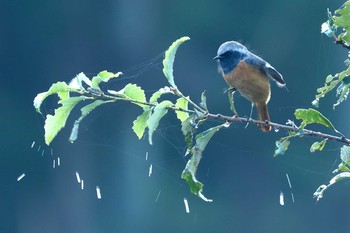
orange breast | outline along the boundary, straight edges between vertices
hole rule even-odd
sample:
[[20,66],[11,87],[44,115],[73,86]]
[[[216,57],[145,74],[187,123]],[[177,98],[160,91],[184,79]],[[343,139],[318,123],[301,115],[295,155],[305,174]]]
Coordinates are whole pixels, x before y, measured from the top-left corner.
[[248,64],[243,61],[241,61],[230,73],[224,74],[224,78],[228,84],[232,87],[236,88],[241,94],[243,96],[253,103],[268,103],[270,96],[270,84],[267,75],[258,69]]

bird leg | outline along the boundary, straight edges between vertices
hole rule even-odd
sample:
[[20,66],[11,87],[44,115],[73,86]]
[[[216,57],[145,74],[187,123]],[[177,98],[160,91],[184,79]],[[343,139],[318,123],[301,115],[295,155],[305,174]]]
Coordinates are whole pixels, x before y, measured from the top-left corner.
[[[253,119],[252,118],[252,115],[254,107],[254,106],[253,102],[251,105],[251,109],[249,117],[249,120]],[[245,127],[246,129],[249,125],[249,121],[248,120],[247,123]]]

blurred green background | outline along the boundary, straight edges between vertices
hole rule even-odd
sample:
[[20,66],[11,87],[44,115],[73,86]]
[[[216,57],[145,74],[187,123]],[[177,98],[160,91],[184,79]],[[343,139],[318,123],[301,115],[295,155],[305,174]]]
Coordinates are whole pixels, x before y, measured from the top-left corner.
[[[336,10],[344,2],[339,0],[253,1],[236,0],[202,1],[121,0],[111,1],[0,1],[0,83],[1,92],[0,201],[0,232],[50,233],[61,232],[313,232],[350,232],[349,181],[344,181],[329,190],[318,204],[311,196],[318,186],[328,181],[339,162],[337,149],[342,145],[332,142],[323,153],[310,154],[309,147],[315,138],[294,139],[286,156],[273,158],[274,141],[286,134],[282,132],[261,133],[253,124],[246,129],[243,124],[233,124],[230,128],[221,130],[208,145],[198,171],[198,179],[205,183],[204,194],[215,201],[208,204],[190,193],[188,186],[179,176],[188,159],[184,157],[185,147],[178,122],[172,113],[163,121],[154,138],[154,146],[148,145],[147,139],[138,140],[131,130],[132,122],[140,112],[139,108],[125,103],[103,106],[88,116],[81,125],[79,139],[74,145],[68,142],[69,128],[80,111],[74,111],[68,123],[68,129],[59,134],[50,147],[45,146],[43,140],[43,117],[35,112],[31,102],[36,94],[47,90],[54,81],[68,81],[81,71],[90,77],[105,69],[115,72],[124,71],[124,77],[109,84],[106,88],[120,89],[129,81],[142,86],[148,94],[167,84],[161,72],[161,54],[175,39],[186,35],[192,38],[179,49],[175,64],[175,78],[180,89],[198,102],[202,91],[206,90],[210,112],[230,114],[227,97],[223,92],[226,85],[212,59],[221,43],[228,40],[238,40],[263,57],[284,75],[290,92],[272,85],[272,97],[269,107],[272,120],[281,123],[293,118],[295,108],[310,107],[317,87],[322,87],[325,75],[343,70],[347,52],[320,33],[320,26],[327,18],[326,9]],[[321,109],[346,136],[350,136],[348,101],[334,111],[330,108],[335,101],[334,93],[321,102]],[[249,115],[250,105],[244,98],[237,96],[237,109],[243,115]],[[43,113],[53,113],[55,99],[48,99],[43,108]],[[82,191],[74,175],[78,171],[86,187]],[[285,206],[278,204],[281,190],[285,195]],[[102,200],[96,199],[96,185],[101,187]],[[185,212],[183,198],[188,198],[190,213]],[[52,168],[52,163],[60,157],[61,167]],[[286,172],[292,181],[292,189],[287,185]],[[153,176],[147,177],[150,163],[153,167]],[[27,175],[20,181],[15,180],[23,173]],[[296,199],[292,203],[291,192]]]

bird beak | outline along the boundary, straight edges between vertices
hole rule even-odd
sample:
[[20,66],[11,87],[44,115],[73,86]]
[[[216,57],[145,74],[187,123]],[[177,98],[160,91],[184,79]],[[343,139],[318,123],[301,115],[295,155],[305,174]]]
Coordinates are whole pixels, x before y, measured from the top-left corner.
[[220,55],[218,55],[214,57],[213,60],[219,60],[223,57]]

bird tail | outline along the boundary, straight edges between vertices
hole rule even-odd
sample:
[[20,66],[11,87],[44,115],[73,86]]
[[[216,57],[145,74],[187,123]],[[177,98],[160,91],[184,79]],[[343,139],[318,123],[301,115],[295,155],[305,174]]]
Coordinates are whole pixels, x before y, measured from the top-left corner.
[[[256,104],[257,109],[258,117],[259,120],[264,122],[269,121],[270,121],[270,119],[268,111],[267,104],[265,103],[258,103],[260,104]],[[268,132],[271,131],[272,127],[269,125],[265,124],[261,124],[259,125],[260,129],[264,132]]]

